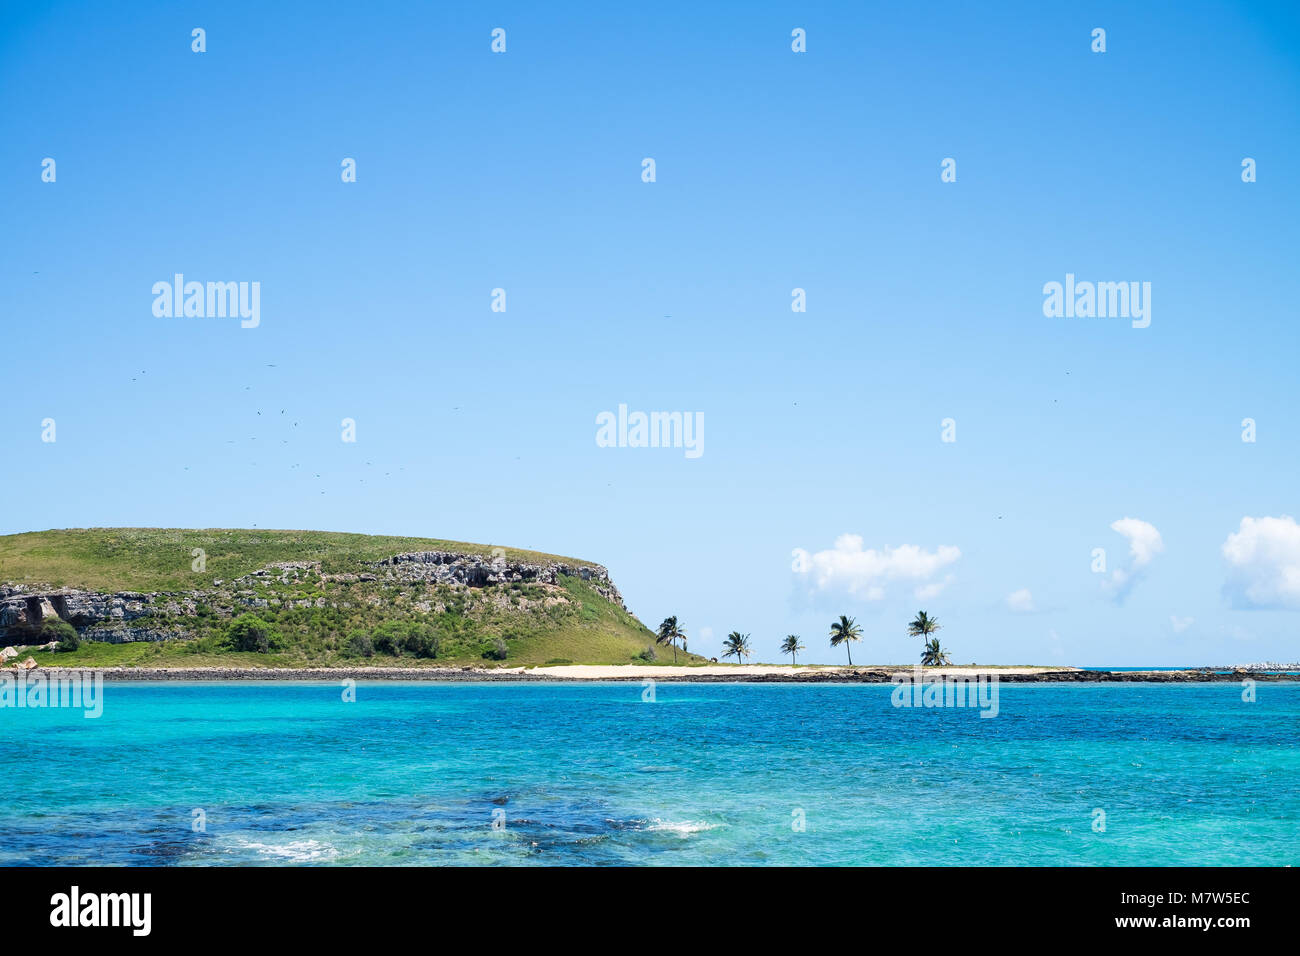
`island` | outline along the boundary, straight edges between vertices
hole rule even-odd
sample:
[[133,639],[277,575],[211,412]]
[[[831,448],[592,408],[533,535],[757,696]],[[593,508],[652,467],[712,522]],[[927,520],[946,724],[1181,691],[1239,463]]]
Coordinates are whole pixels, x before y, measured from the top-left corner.
[[[630,613],[606,568],[593,562],[516,548],[421,538],[310,531],[243,529],[89,528],[0,535],[0,665],[7,669],[93,668],[111,679],[159,679],[626,680],[891,683],[915,669],[911,665],[727,664],[689,652],[687,642],[652,630]],[[959,678],[982,674],[1007,682],[1205,681],[1286,679],[1284,674],[1223,668],[1117,672],[1055,666],[926,666],[926,674]]]

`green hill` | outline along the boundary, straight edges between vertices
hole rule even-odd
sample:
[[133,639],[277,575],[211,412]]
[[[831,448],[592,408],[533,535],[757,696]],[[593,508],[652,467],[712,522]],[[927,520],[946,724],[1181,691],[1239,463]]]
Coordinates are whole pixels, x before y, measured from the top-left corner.
[[[112,666],[514,666],[553,663],[630,663],[654,644],[654,635],[628,611],[604,568],[588,561],[518,549],[423,538],[259,529],[61,529],[0,537],[0,646],[44,643],[76,629],[79,648],[30,653],[42,664]],[[672,660],[670,648],[657,648],[659,663]],[[683,663],[703,660],[679,651]]]
[[[363,571],[366,565],[402,552],[451,551],[491,558],[493,546],[436,539],[327,532],[248,529],[192,529],[94,528],[55,530],[0,536],[0,582],[77,587],[107,591],[126,590],[153,591],[202,588],[214,578],[232,579],[278,562],[320,561],[325,572]],[[506,561],[558,561],[594,567],[594,563],[537,552],[504,548]],[[197,547],[205,552],[205,571],[194,571],[192,552]]]

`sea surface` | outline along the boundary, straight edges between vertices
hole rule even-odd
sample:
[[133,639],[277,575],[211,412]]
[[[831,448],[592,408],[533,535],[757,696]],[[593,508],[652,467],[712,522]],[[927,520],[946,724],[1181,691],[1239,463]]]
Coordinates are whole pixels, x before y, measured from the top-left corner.
[[338,683],[106,683],[102,717],[86,720],[78,710],[0,708],[0,728],[9,758],[0,780],[0,865],[360,864],[667,865],[707,864],[1280,865],[1300,863],[1300,683],[1258,683],[1255,702],[1244,702],[1241,684],[1002,684],[997,717],[981,718],[978,708],[894,708],[889,685],[658,684],[649,702],[641,684],[360,683],[350,703]]

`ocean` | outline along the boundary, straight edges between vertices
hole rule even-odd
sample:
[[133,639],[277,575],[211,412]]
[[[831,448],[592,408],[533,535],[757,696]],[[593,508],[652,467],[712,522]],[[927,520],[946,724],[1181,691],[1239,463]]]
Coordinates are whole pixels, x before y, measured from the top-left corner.
[[889,685],[658,684],[649,703],[640,683],[361,683],[348,703],[339,683],[106,683],[102,717],[87,720],[78,709],[0,709],[9,767],[0,779],[0,865],[452,864],[569,865],[1282,865],[1300,862],[1300,683],[1258,683],[1254,702],[1244,702],[1241,684],[1001,684],[996,718],[968,708],[895,708]]

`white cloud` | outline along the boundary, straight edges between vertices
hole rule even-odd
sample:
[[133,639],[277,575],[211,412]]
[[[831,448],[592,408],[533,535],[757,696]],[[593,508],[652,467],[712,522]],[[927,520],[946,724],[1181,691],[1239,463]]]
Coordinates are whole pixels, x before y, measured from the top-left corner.
[[943,580],[919,586],[914,591],[914,597],[921,601],[932,599],[938,596],[953,580],[953,575],[950,574],[945,576]]
[[1157,529],[1149,523],[1138,519],[1126,517],[1113,522],[1110,528],[1128,539],[1134,568],[1141,568],[1150,563],[1154,556],[1164,550],[1162,538]]
[[1111,523],[1110,528],[1128,539],[1132,566],[1128,568],[1115,568],[1103,583],[1103,587],[1113,598],[1117,604],[1123,604],[1135,585],[1142,579],[1145,569],[1157,554],[1164,550],[1163,540],[1157,529],[1149,523],[1135,518],[1126,517]]
[[943,545],[930,552],[917,545],[902,545],[894,548],[864,549],[862,536],[844,533],[836,539],[832,549],[811,553],[803,549],[795,549],[793,569],[816,592],[840,592],[874,601],[884,599],[887,585],[896,582],[915,584],[917,595],[935,596],[951,579],[951,575],[941,581],[933,580],[940,571],[956,562],[961,554],[957,546]]
[[1187,630],[1194,622],[1194,618],[1190,617],[1182,618],[1174,615],[1169,618],[1175,633],[1181,633]]
[[1021,588],[1009,594],[1006,600],[1007,605],[1010,610],[1017,613],[1029,613],[1036,610],[1032,594],[1028,588]]
[[1238,531],[1229,534],[1222,547],[1222,554],[1231,567],[1223,590],[1234,607],[1244,608],[1285,608],[1300,609],[1300,527],[1292,517],[1285,515],[1279,517],[1242,517]]

